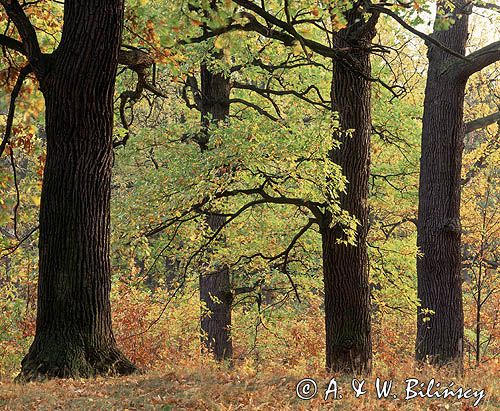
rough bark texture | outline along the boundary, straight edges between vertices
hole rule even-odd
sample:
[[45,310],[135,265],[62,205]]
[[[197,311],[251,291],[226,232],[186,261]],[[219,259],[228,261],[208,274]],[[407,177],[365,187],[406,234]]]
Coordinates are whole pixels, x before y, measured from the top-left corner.
[[46,76],[40,80],[46,104],[47,154],[43,180],[40,215],[38,302],[35,339],[22,363],[21,381],[57,377],[87,377],[99,374],[128,374],[136,369],[117,349],[112,330],[110,302],[110,190],[112,162],[113,96],[123,16],[123,0],[103,1],[92,0],[84,2],[66,2],[62,40],[60,46],[47,63]]
[[[341,142],[341,147],[331,151],[331,159],[341,167],[348,182],[347,190],[340,198],[340,205],[359,221],[356,238],[357,245],[339,244],[337,240],[346,238],[339,224],[332,228],[326,223],[322,228],[323,258],[325,293],[326,350],[326,365],[329,370],[336,372],[370,373],[372,354],[367,250],[366,241],[368,226],[368,186],[370,155],[371,113],[371,83],[362,76],[371,76],[370,52],[359,50],[350,54],[354,66],[335,60],[333,64],[332,98],[334,110],[339,113],[340,131],[333,137]],[[335,38],[335,47],[357,46],[364,47],[373,38],[375,21],[371,20],[361,26],[354,21],[360,17],[356,12],[347,15],[350,28],[341,31]],[[353,130],[352,134],[346,130]]]
[[[231,359],[233,350],[230,329],[231,325],[231,314],[232,296],[230,280],[230,274],[228,268],[223,266],[213,271],[200,274],[200,299],[204,304],[207,311],[203,310],[201,318],[201,336],[203,347],[211,352],[217,360]],[[201,118],[203,131],[200,143],[202,151],[206,150],[209,139],[209,131],[210,121],[217,122],[227,119],[229,112],[230,81],[222,75],[213,73],[203,64],[201,70]],[[224,222],[224,218],[211,213],[206,219],[210,227],[215,232]]]
[[[461,368],[463,356],[463,318],[461,264],[460,184],[463,145],[465,132],[463,112],[466,79],[457,75],[457,71],[450,69],[457,58],[431,44],[428,52],[429,66],[424,105],[419,193],[418,228],[417,244],[423,256],[417,260],[418,294],[421,304],[418,311],[417,326],[416,359],[439,365],[456,361]],[[453,11],[441,4],[437,10],[447,13],[454,12],[457,21],[447,30],[435,30],[433,37],[449,48],[464,55],[468,32],[468,16],[470,5],[466,6],[464,2],[459,2]]]

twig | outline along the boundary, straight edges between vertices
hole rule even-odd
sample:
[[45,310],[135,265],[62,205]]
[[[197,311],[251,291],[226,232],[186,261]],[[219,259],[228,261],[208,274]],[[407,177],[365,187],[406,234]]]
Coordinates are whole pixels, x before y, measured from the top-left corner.
[[29,64],[21,69],[15,85],[11,93],[11,97],[4,135],[4,136],[0,145],[0,158],[4,151],[6,146],[10,141],[12,131],[12,127],[15,113],[15,103],[23,84],[25,79],[32,71],[32,68]]

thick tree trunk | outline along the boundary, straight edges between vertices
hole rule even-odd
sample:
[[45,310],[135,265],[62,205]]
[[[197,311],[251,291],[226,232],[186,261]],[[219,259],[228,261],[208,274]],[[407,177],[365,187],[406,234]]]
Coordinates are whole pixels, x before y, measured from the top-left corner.
[[[356,236],[356,245],[339,244],[338,240],[346,238],[339,224],[331,228],[329,218],[322,228],[323,258],[325,295],[326,349],[326,368],[332,371],[339,372],[369,373],[371,369],[372,349],[371,339],[369,273],[366,240],[368,228],[368,188],[370,153],[371,115],[371,83],[365,78],[371,75],[370,53],[361,49],[350,54],[354,67],[338,59],[333,62],[332,100],[334,110],[339,113],[340,130],[333,137],[341,142],[341,147],[331,151],[331,160],[341,166],[348,183],[346,192],[340,195],[340,206],[359,221]],[[359,27],[358,37],[347,40],[349,33],[348,29],[340,31],[335,39],[335,46],[340,47],[352,46],[357,47],[366,46],[375,35],[375,18]],[[359,25],[354,21],[361,17],[354,12],[347,16],[352,30]]]
[[[461,369],[463,358],[463,324],[461,258],[460,189],[463,142],[465,130],[463,120],[463,110],[466,78],[457,77],[457,72],[448,68],[458,59],[438,47],[430,44],[428,53],[429,65],[424,105],[419,193],[418,228],[417,244],[423,256],[417,260],[418,294],[421,304],[418,311],[417,326],[416,356],[417,360],[438,364],[456,362]],[[468,15],[471,6],[463,3],[454,10],[457,20],[448,30],[436,30],[432,36],[451,49],[461,54],[465,54],[465,47],[468,34]],[[452,12],[440,4],[438,11]],[[439,24],[438,17],[435,24]]]
[[136,369],[117,349],[112,330],[110,302],[110,188],[112,163],[113,95],[123,15],[123,4],[121,0],[103,2],[93,0],[85,2],[67,2],[65,6],[64,26],[61,44],[51,58],[47,77],[40,80],[46,103],[47,154],[43,180],[40,218],[38,301],[35,339],[22,363],[21,380],[29,380],[56,377],[84,377],[110,373],[127,374]]
[[[201,336],[203,347],[212,353],[217,360],[231,359],[233,350],[230,329],[231,325],[231,314],[232,296],[229,269],[223,265],[215,270],[200,275],[200,299],[206,308],[202,310],[201,323]],[[205,65],[201,65],[201,118],[203,131],[200,143],[202,151],[206,150],[209,139],[209,131],[210,121],[217,122],[226,120],[229,114],[229,107],[230,85],[229,80],[221,74],[214,74]],[[224,218],[211,213],[207,218],[207,223],[214,232],[224,224]]]

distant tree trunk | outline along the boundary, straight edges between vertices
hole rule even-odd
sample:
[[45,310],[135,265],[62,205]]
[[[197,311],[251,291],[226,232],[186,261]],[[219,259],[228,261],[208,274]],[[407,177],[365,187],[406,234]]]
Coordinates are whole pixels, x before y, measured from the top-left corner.
[[47,76],[39,80],[46,104],[47,155],[42,188],[40,218],[38,301],[35,339],[22,363],[20,381],[57,377],[87,377],[99,374],[128,374],[136,369],[117,348],[112,330],[110,302],[110,188],[112,163],[113,97],[123,16],[123,0],[104,1],[89,0],[85,2],[65,2],[64,27],[60,45],[48,62]]
[[[417,244],[423,256],[417,260],[418,285],[418,297],[422,303],[418,310],[417,329],[416,354],[417,360],[438,364],[457,362],[461,368],[463,359],[463,320],[461,262],[460,189],[463,144],[465,133],[463,114],[465,87],[468,77],[458,77],[456,70],[446,70],[446,66],[458,59],[435,45],[430,45],[428,53],[429,64],[424,106],[420,171],[418,222],[418,235]],[[471,7],[460,1],[457,9],[451,10],[441,5],[439,11],[454,12],[457,19],[448,30],[436,30],[433,37],[454,51],[464,55],[468,32],[468,15]],[[437,17],[436,25],[440,23]]]
[[[204,304],[206,310],[202,310],[201,324],[202,342],[204,349],[212,353],[215,359],[220,360],[231,359],[233,351],[230,326],[231,327],[232,296],[229,271],[226,266],[222,266],[213,271],[206,273],[200,274],[200,299]],[[212,230],[216,229],[222,224],[217,216],[211,214],[207,219]]]
[[[339,225],[330,228],[331,216],[322,227],[323,261],[325,294],[326,350],[326,368],[335,372],[369,373],[371,369],[372,350],[370,316],[370,291],[368,278],[369,274],[366,239],[368,230],[368,187],[370,156],[371,112],[371,82],[365,78],[371,76],[370,53],[365,49],[375,34],[376,17],[361,25],[355,21],[364,21],[357,11],[347,14],[350,29],[343,29],[334,38],[335,47],[357,47],[349,55],[354,68],[343,60],[334,60],[333,65],[332,97],[333,109],[339,113],[340,130],[333,137],[341,143],[341,147],[331,151],[331,160],[341,166],[348,183],[346,192],[340,195],[340,206],[359,221],[357,228],[356,245],[339,244],[338,240],[346,237]],[[357,38],[348,37],[351,30],[359,29]]]
[[[200,300],[204,303],[206,310],[202,310],[201,323],[201,336],[203,347],[211,352],[217,360],[231,359],[233,350],[231,336],[231,314],[232,296],[229,271],[227,266],[222,266],[213,271],[200,274]],[[206,150],[209,139],[209,129],[211,120],[215,123],[226,120],[229,115],[229,106],[230,86],[229,79],[220,74],[212,73],[206,65],[202,64],[201,69],[201,118],[203,130],[200,145],[202,151]],[[224,218],[211,213],[207,218],[207,223],[214,232],[224,224]]]
[[476,367],[479,367],[480,363],[481,355],[481,310],[483,302],[482,299],[482,291],[483,283],[482,285],[483,271],[483,244],[481,244],[481,253],[479,263],[479,269],[477,281],[476,311],[476,335],[475,348],[476,354],[475,358],[476,362]]

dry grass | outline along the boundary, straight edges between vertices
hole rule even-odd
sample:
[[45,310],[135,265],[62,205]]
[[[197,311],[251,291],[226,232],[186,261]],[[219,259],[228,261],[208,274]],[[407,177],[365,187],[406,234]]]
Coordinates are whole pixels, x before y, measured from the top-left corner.
[[[203,360],[198,364],[177,362],[165,368],[162,372],[156,371],[124,378],[102,378],[86,381],[53,381],[20,385],[4,382],[0,384],[0,409],[5,410],[195,410],[321,410],[325,409],[352,410],[437,410],[441,409],[460,410],[500,410],[498,391],[498,363],[490,363],[488,367],[467,371],[464,377],[456,378],[443,371],[434,373],[431,369],[416,370],[409,364],[403,364],[397,369],[383,372],[376,369],[373,376],[366,379],[367,394],[355,399],[350,386],[351,378],[337,378],[343,399],[324,401],[322,396],[330,377],[321,371],[306,375],[297,370],[275,367],[270,370],[258,370],[243,363],[229,369]],[[404,379],[414,377],[426,382],[433,377],[445,385],[454,380],[455,385],[485,390],[486,395],[477,409],[473,407],[473,399],[415,399],[407,401],[399,399],[378,400],[374,391],[374,380],[376,376],[385,379],[393,379],[395,386],[394,393],[404,398]],[[305,377],[315,378],[319,387],[318,395],[311,401],[304,401],[297,398],[295,392],[296,382]]]
[[[259,329],[259,338],[256,345],[246,324],[252,325],[251,313],[246,318],[242,311],[235,311],[234,324],[240,326],[233,329],[236,361],[233,368],[216,364],[200,356],[198,328],[199,307],[193,299],[173,307],[165,313],[165,317],[148,332],[129,339],[130,330],[144,330],[163,305],[151,302],[142,295],[127,290],[120,298],[120,304],[115,304],[114,326],[119,345],[136,364],[148,371],[144,374],[121,378],[101,378],[85,381],[54,381],[17,385],[10,382],[18,371],[19,363],[31,340],[34,327],[29,327],[29,332],[15,334],[15,316],[9,325],[9,338],[0,343],[0,410],[291,410],[473,410],[500,410],[499,387],[499,361],[491,359],[479,368],[473,368],[467,353],[465,376],[457,377],[447,370],[416,369],[412,360],[415,335],[413,316],[387,314],[373,319],[374,374],[365,381],[366,394],[359,398],[354,398],[350,377],[337,378],[343,399],[324,401],[325,389],[332,376],[325,373],[322,368],[324,353],[324,329],[320,304],[313,301],[308,310],[299,315],[292,309],[273,323],[268,319],[267,328]],[[461,386],[475,390],[485,389],[486,395],[477,408],[472,407],[474,399],[441,398],[405,400],[405,379],[413,377],[427,383],[433,377],[445,387],[453,380],[455,387]],[[304,401],[297,398],[295,390],[297,382],[306,377],[316,379],[319,393],[312,401]],[[395,382],[392,394],[398,395],[399,399],[377,399],[374,384],[375,377]]]

